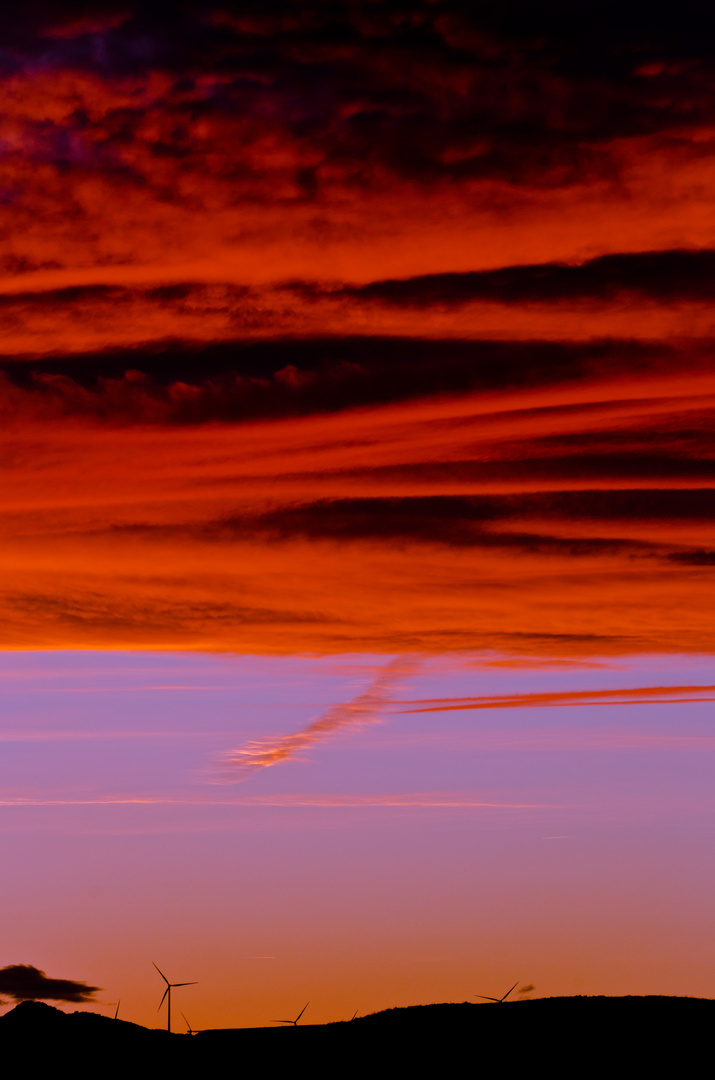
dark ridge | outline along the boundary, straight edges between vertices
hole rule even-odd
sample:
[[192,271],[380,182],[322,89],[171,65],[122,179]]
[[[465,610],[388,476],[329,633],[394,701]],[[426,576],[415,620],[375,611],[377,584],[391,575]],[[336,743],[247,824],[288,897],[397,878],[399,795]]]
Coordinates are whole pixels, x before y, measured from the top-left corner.
[[233,1074],[279,1076],[305,1071],[318,1078],[377,1076],[451,1077],[461,1075],[468,1062],[480,1071],[504,1069],[506,1054],[509,1069],[561,1078],[636,1075],[693,1075],[710,1052],[715,1000],[697,998],[651,996],[548,998],[504,1003],[508,1007],[495,1009],[492,1004],[440,1004],[391,1009],[355,1019],[325,1025],[205,1030],[192,1037],[152,1030],[89,1013],[67,1014],[36,1002],[25,1002],[0,1019],[0,1043],[6,1056],[21,1054],[37,1069],[88,1069],[101,1075],[149,1075],[216,1076]]

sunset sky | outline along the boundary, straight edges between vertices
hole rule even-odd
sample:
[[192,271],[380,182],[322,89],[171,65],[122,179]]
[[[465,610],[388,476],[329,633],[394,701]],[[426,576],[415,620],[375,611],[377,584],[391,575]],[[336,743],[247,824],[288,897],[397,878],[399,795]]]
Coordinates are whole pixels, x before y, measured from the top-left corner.
[[387,1007],[502,993],[518,978],[538,994],[715,994],[713,795],[715,672],[715,9],[701,3],[420,0],[35,4],[0,11],[0,687],[0,850],[4,872],[0,966],[23,964],[103,988],[91,1006],[153,1027],[163,987],[152,961],[176,981],[200,980],[174,997],[194,1027],[264,1025],[311,1002],[304,1021],[323,1022]]

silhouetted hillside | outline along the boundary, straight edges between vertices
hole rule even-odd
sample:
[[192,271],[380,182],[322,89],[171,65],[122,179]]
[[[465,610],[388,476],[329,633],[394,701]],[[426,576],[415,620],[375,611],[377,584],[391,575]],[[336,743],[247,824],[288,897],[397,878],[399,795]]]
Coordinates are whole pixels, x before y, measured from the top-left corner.
[[149,1076],[158,1068],[161,1075],[209,1077],[246,1075],[273,1078],[304,1071],[311,1077],[460,1077],[498,1069],[543,1072],[550,1077],[641,1076],[652,1070],[655,1074],[690,1075],[702,1057],[708,1061],[715,1017],[715,1001],[708,999],[657,997],[572,997],[539,999],[496,1005],[444,1004],[392,1009],[349,1021],[324,1025],[206,1030],[193,1037],[144,1028],[87,1012],[66,1013],[38,1002],[24,1002],[0,1019],[0,1044],[5,1060],[21,1060],[29,1075],[65,1067],[103,1077],[116,1075]]
[[169,1038],[166,1032],[150,1030],[138,1025],[88,1012],[65,1013],[55,1007],[36,1001],[24,1001],[0,1018],[0,1052],[3,1062],[17,1062],[18,1071],[30,1077],[41,1076],[46,1070],[51,1076],[62,1066],[93,1076],[112,1077],[130,1068],[135,1075],[144,1076],[144,1069],[164,1062],[167,1047],[176,1037]]

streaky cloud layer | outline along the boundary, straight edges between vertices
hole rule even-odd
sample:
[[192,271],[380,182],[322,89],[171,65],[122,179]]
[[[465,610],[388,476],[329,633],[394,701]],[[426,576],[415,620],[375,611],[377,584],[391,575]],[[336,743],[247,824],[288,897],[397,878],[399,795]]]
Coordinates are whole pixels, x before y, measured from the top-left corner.
[[31,12],[0,16],[4,47],[0,65],[0,451],[3,456],[0,642],[5,647],[167,648],[276,653],[375,650],[389,655],[492,648],[554,656],[712,649],[713,481],[715,235],[712,12],[700,5],[597,4],[593,18],[560,5],[361,2],[349,5],[183,4],[174,10],[139,1],[123,5],[34,5]]
[[[400,395],[401,379],[385,382],[390,349],[365,372],[374,402],[350,409],[340,394],[329,409],[330,379],[287,414],[283,385],[265,387],[266,419],[228,419],[199,421],[115,419],[44,407],[46,391],[23,386],[0,439],[6,463],[0,548],[7,572],[0,600],[5,646],[189,648],[271,652],[370,649],[392,653],[484,648],[569,654],[712,649],[709,591],[715,559],[712,427],[715,390],[708,349],[696,344],[633,349],[628,343],[573,350],[539,345],[533,379],[529,349],[486,348],[456,350],[450,390],[436,393],[436,355],[415,345],[418,369]],[[312,395],[325,392],[322,410]]]
[[56,356],[63,352],[89,353],[108,349],[186,345],[198,347],[208,342],[242,343],[333,335],[414,336],[417,314],[421,339],[587,342],[611,337],[647,341],[673,337],[708,338],[714,334],[712,302],[715,291],[715,251],[686,249],[610,255],[575,263],[545,263],[473,272],[432,274],[353,285],[338,281],[288,281],[257,285],[179,280],[173,284],[89,284],[64,288],[18,291],[11,282],[0,283],[3,354],[19,360]]

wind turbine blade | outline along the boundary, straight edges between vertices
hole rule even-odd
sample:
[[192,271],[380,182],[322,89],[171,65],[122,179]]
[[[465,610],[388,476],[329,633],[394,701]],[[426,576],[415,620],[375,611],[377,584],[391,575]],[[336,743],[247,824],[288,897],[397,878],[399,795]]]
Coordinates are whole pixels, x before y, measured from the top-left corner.
[[296,1019],[295,1024],[300,1019],[307,1008],[309,1004],[309,1002],[308,1002],[301,1011]]
[[152,963],[153,965],[160,975],[164,980],[167,984],[167,987],[169,984],[170,986],[169,981],[163,973],[153,961]]
[[118,1014],[119,1008],[121,1001],[121,999],[119,999],[116,1006],[114,1017],[115,1021],[118,1017]]
[[164,1001],[168,994],[171,987],[167,985],[167,987],[165,990],[159,1005],[157,1012],[160,1011]]
[[194,982],[185,982],[173,984],[170,985],[173,987],[178,987],[190,985],[196,985],[199,983],[196,981]]
[[192,1031],[191,1027],[187,1019],[184,1014],[180,1010],[180,1014],[184,1020],[187,1026],[189,1033]]
[[483,1000],[485,1000],[495,1002],[499,1002],[503,999],[495,999],[497,998],[481,995],[474,995],[477,997]]
[[499,999],[502,1003],[516,987],[518,984],[518,979],[517,981],[504,996],[500,999]]

